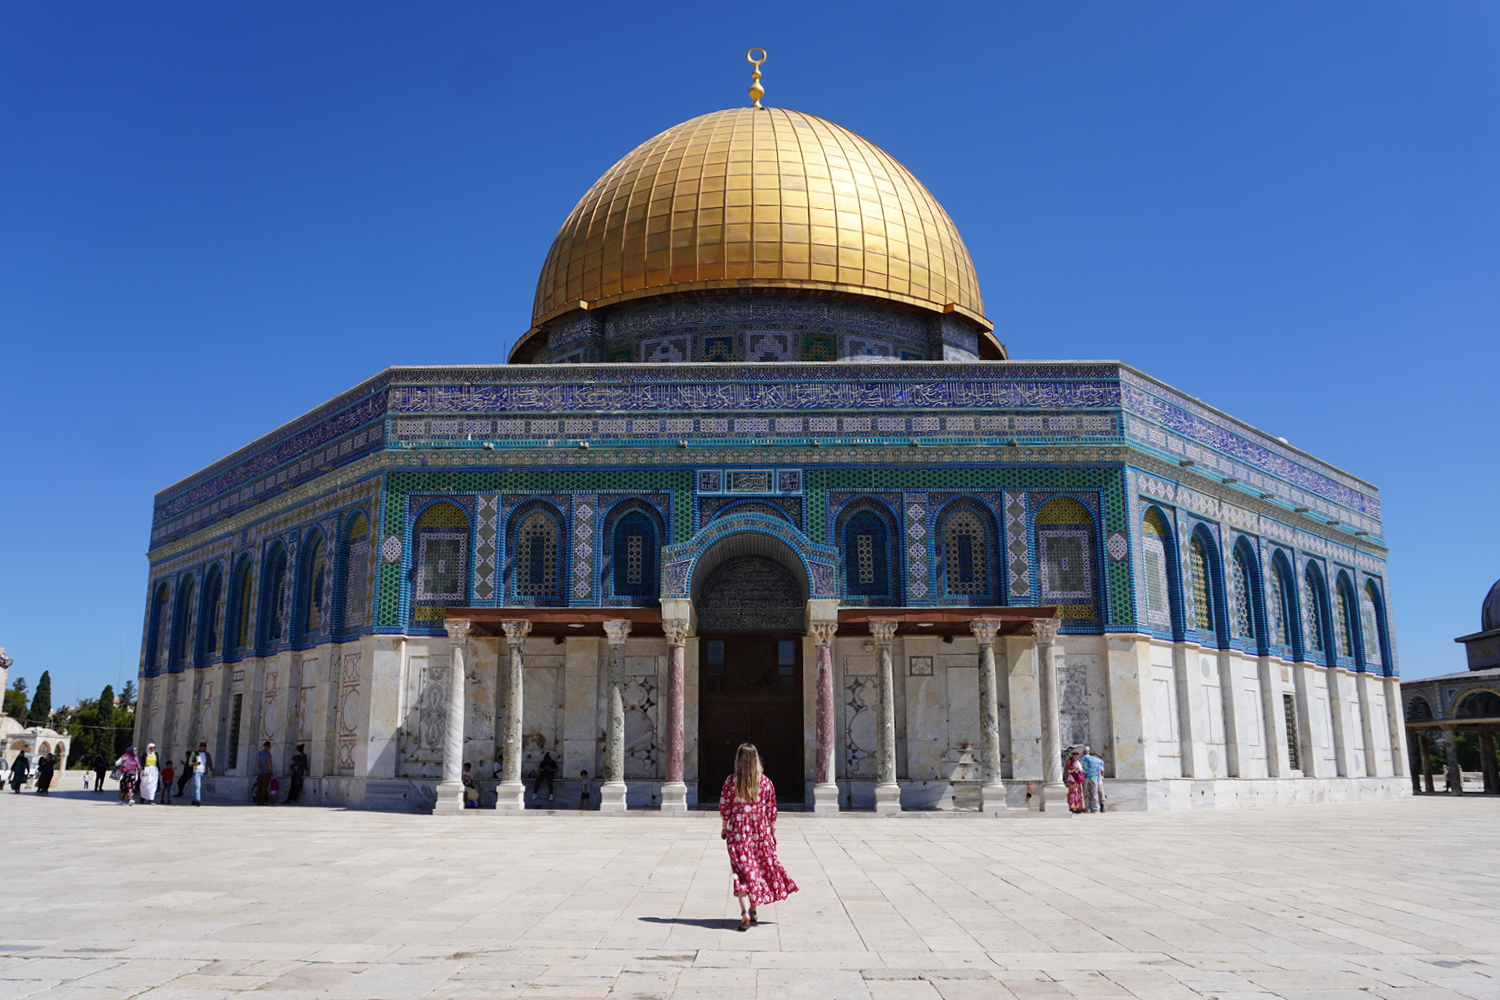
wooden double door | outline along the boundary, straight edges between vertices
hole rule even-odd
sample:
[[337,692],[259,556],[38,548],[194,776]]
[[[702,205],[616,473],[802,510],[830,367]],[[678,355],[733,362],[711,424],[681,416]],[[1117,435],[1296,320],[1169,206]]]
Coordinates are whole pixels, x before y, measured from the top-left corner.
[[802,686],[802,636],[796,634],[729,633],[699,637],[700,728],[699,737],[700,803],[717,803],[724,779],[732,773],[739,744],[748,742],[757,746],[766,775],[773,781],[779,802],[804,802],[804,750]]

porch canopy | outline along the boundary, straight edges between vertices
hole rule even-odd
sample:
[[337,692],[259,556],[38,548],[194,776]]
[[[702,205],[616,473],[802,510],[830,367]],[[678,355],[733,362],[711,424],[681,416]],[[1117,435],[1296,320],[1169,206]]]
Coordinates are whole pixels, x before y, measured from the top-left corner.
[[[634,637],[659,637],[663,635],[661,609],[642,607],[527,607],[487,608],[448,608],[445,618],[450,621],[463,620],[471,622],[475,635],[502,636],[501,622],[523,620],[531,622],[533,637],[604,636],[603,622],[624,619],[632,623],[630,634]],[[838,613],[838,635],[869,635],[868,622],[879,619],[898,621],[896,635],[972,635],[970,623],[978,618],[1000,621],[999,635],[1030,635],[1032,620],[1057,618],[1057,607],[949,607],[839,608]]]

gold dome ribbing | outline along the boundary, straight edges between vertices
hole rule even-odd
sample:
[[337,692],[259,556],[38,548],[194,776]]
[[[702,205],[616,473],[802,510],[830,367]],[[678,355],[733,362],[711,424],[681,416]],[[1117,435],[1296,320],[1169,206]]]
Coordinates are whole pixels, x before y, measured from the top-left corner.
[[821,118],[790,110],[741,108],[711,113],[680,124],[643,143],[606,172],[582,198],[556,236],[541,273],[534,302],[534,326],[588,303],[589,308],[649,296],[708,289],[763,288],[841,292],[965,314],[989,330],[973,265],[956,227],[934,197],[896,160],[864,138]]

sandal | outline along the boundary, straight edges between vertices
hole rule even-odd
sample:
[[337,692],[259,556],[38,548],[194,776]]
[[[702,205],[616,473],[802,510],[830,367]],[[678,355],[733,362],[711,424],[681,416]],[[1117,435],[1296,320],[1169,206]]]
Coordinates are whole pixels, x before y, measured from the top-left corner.
[[737,929],[742,932],[747,931],[751,923],[751,918],[747,915],[743,915]]
[[748,914],[748,918],[751,923],[756,923],[758,921],[756,908],[750,907]]

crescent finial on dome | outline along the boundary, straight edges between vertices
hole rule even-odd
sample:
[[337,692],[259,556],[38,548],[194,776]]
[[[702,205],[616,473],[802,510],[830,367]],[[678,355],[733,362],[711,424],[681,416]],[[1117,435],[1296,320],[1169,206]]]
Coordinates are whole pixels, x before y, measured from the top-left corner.
[[[748,93],[752,100],[752,107],[759,109],[762,108],[761,99],[766,92],[760,82],[761,75],[760,66],[767,60],[767,52],[762,48],[756,47],[747,51],[746,56],[747,61],[754,67],[752,74],[752,83]],[[759,58],[754,57],[758,51]]]

